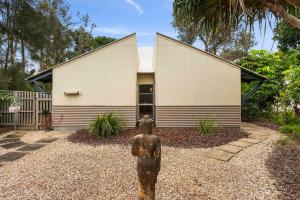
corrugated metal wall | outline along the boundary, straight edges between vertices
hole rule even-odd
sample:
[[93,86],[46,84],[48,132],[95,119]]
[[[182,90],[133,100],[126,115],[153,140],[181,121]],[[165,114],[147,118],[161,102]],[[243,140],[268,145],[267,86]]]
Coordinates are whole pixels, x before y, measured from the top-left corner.
[[216,122],[218,126],[223,127],[236,127],[240,126],[240,106],[156,106],[156,125],[159,127],[193,127],[197,126],[199,119],[208,118],[213,118]]
[[[53,69],[53,105],[90,105],[113,106],[136,106],[136,89],[138,61],[137,56],[136,38],[133,34],[132,36],[119,41],[113,44],[98,50],[92,53]],[[68,96],[63,93],[68,90],[82,91],[82,94],[77,96]]]
[[[155,96],[156,108],[156,124],[161,127],[178,126],[195,126],[195,120],[205,114],[212,114],[216,113],[220,126],[240,126],[240,104],[241,100],[240,93],[240,68],[193,48],[162,35],[158,34],[156,39],[156,43],[154,59],[155,77],[155,84],[156,92]],[[234,107],[234,115],[231,114]]]
[[88,128],[92,120],[96,118],[96,116],[100,115],[104,113],[111,112],[117,113],[120,116],[126,127],[135,127],[136,123],[136,106],[53,106],[53,124],[56,129],[69,129],[74,130],[84,128]]
[[[95,118],[97,114],[113,111],[121,114],[125,119],[127,126],[134,127],[136,119],[135,114],[137,73],[138,65],[136,41],[136,35],[131,35],[112,44],[57,67],[53,69],[53,122],[55,128],[87,127],[91,120]],[[64,91],[81,91],[80,95],[66,95]]]

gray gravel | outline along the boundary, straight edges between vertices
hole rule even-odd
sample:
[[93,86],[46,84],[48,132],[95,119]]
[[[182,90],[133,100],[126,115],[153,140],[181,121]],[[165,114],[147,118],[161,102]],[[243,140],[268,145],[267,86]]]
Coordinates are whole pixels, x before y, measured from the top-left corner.
[[[136,159],[130,155],[130,146],[111,145],[95,146],[69,143],[64,137],[16,161],[6,164],[0,168],[0,199],[89,199],[122,200],[137,199],[137,178],[135,169]],[[158,180],[156,193],[157,199],[169,200],[188,199],[277,199],[277,193],[269,174],[264,166],[264,162],[272,150],[272,145],[280,136],[270,131],[270,136],[266,141],[243,150],[229,162],[218,161],[205,157],[204,153],[213,149],[193,149],[162,147],[162,165]],[[258,130],[266,131],[266,129],[253,127]],[[28,134],[26,141],[31,141]]]

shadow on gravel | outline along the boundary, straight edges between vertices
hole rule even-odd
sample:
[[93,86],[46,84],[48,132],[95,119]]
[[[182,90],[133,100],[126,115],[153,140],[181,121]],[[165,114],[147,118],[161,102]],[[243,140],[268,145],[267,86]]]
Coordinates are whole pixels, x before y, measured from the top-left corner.
[[[223,145],[236,140],[247,137],[249,135],[238,128],[221,128],[217,129],[215,134],[211,136],[204,136],[199,134],[196,129],[192,128],[153,128],[153,134],[154,134],[160,137],[163,146],[175,147],[186,148],[206,148],[218,146]],[[121,134],[104,139],[100,139],[100,138],[90,133],[86,130],[80,130],[73,134],[68,137],[68,141],[75,143],[83,143],[93,145],[113,144],[128,145],[132,145],[132,140],[135,135],[139,134],[138,128],[133,129],[129,129],[125,131]]]
[[284,199],[293,200],[300,199],[300,147],[292,146],[285,146],[279,145],[274,148],[272,154],[266,161],[266,166],[269,172],[276,181],[276,186],[278,190],[282,193],[279,199]]

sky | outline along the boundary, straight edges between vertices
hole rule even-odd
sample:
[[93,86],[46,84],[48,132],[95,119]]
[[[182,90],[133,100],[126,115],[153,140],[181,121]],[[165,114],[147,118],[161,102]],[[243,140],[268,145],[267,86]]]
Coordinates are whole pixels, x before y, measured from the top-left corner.
[[[88,14],[92,23],[95,23],[97,27],[93,31],[93,36],[108,36],[116,38],[120,38],[132,33],[137,32],[138,47],[154,46],[155,33],[158,32],[169,36],[175,38],[177,37],[176,31],[172,26],[172,6],[173,0],[67,0],[65,1],[71,5],[70,9],[73,16],[76,16],[77,10],[82,14]],[[255,38],[257,42],[255,49],[277,50],[276,44],[273,44],[272,37],[273,33],[271,28],[267,26],[265,35],[263,30],[261,34],[258,28],[255,29]],[[201,44],[199,42],[194,44],[194,46],[201,48]],[[255,27],[258,27],[257,23]]]

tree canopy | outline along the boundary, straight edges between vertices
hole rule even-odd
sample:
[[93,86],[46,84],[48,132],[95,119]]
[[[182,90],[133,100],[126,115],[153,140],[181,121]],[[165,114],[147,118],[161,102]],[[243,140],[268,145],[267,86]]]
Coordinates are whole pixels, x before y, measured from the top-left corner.
[[95,25],[91,23],[88,15],[80,15],[80,12],[75,16],[76,22],[70,12],[70,5],[63,0],[0,0],[0,89],[12,89],[27,90],[31,88],[26,84],[25,79],[29,74],[30,70],[33,66],[39,70],[43,70],[62,62],[70,58],[113,41],[115,38],[104,37],[100,36],[95,38],[91,33]]
[[196,1],[192,0],[174,0],[173,5],[173,22],[174,26],[190,32],[199,32],[199,30],[208,32],[212,32],[221,27],[224,33],[229,33],[235,30],[236,27],[242,23],[247,28],[253,29],[254,22],[258,20],[261,26],[263,22],[271,22],[270,14],[272,14],[278,19],[282,19],[291,25],[299,29],[300,29],[300,19],[295,16],[296,10],[300,8],[300,0],[282,0],[278,1],[274,0],[212,0],[200,0]]
[[[282,51],[287,51],[287,50],[292,48],[296,48],[300,47],[300,29],[294,27],[288,24],[287,22],[281,21],[282,22],[278,22],[274,30],[274,35],[273,39],[278,41],[278,48]],[[296,16],[298,16],[300,19],[300,12],[298,12]]]

